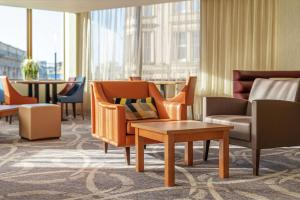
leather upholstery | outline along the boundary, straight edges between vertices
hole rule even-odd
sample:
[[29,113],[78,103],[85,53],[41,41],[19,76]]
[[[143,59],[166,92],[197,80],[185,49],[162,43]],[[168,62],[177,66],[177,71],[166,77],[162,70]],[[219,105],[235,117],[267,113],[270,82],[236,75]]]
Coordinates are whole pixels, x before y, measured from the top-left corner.
[[[258,175],[260,150],[263,149],[281,147],[296,146],[300,145],[300,139],[299,135],[300,131],[300,108],[299,97],[300,79],[288,80],[283,81],[264,79],[255,79],[250,95],[249,101],[241,99],[217,97],[208,97],[203,99],[203,120],[209,122],[234,125],[234,129],[230,133],[230,143],[233,144],[242,146],[252,148],[253,174]],[[207,148],[206,148],[205,156],[207,156]]]
[[59,138],[61,135],[61,121],[60,106],[56,105],[48,104],[32,104],[30,105],[23,105],[19,107],[20,136],[27,139],[32,140],[52,138]]
[[3,88],[4,92],[4,103],[7,105],[14,105],[29,104],[33,104],[37,103],[37,99],[32,97],[28,97],[20,95],[12,86],[9,81],[9,80],[6,76],[2,76],[1,75],[0,80],[2,83]]
[[250,116],[234,115],[214,115],[212,116],[206,117],[204,121],[210,123],[212,123],[221,124],[234,126],[230,133],[230,138],[239,139],[237,140],[242,140],[250,142],[251,138],[251,118]]
[[115,104],[113,104],[113,98],[137,98],[153,97],[158,113],[160,119],[177,120],[187,120],[187,112],[186,105],[176,102],[170,102],[166,101],[161,97],[160,93],[154,83],[142,81],[96,81],[91,83],[91,112],[92,130],[93,136],[101,139],[116,146],[129,146],[134,144],[134,135],[130,135],[132,132],[131,128],[127,126],[128,123],[125,118],[125,111],[124,106]]
[[235,98],[244,99],[248,99],[253,83],[256,78],[266,78],[264,79],[271,78],[300,78],[300,71],[250,71],[238,70],[234,70],[233,73],[233,90],[234,96]]
[[282,80],[277,80],[265,79],[257,78],[255,80],[250,93],[249,97],[249,101],[251,102],[257,99],[266,99],[277,100],[294,101],[299,102],[300,100],[300,79]]

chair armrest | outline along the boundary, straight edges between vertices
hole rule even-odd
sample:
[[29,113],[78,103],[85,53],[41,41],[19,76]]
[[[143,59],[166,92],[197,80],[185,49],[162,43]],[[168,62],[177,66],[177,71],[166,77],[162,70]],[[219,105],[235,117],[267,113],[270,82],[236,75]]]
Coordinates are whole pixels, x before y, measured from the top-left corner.
[[291,146],[300,145],[300,103],[296,102],[285,101],[279,100],[255,100],[252,104],[252,130],[251,137],[257,147],[262,148],[270,148],[286,146]]
[[96,104],[96,111],[95,116],[96,120],[96,135],[100,138],[104,139],[105,141],[117,146],[124,146],[126,143],[126,123],[125,110],[124,106],[120,105],[113,104],[108,102],[99,102],[99,100]]
[[186,120],[187,118],[187,106],[184,104],[183,104],[176,102],[164,101],[163,104],[167,113],[169,117],[169,119],[176,120]]
[[226,97],[204,97],[203,102],[203,119],[207,116],[216,115],[245,115],[247,110],[248,101],[246,100],[234,98]]

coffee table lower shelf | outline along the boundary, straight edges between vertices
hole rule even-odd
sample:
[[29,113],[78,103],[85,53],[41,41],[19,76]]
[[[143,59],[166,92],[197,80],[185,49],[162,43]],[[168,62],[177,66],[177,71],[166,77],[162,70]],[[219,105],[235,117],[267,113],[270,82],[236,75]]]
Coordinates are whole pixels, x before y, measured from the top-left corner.
[[164,156],[165,162],[165,174],[164,183],[166,187],[172,187],[175,183],[175,143],[185,142],[185,164],[189,166],[193,166],[193,141],[206,140],[219,140],[219,178],[227,178],[229,175],[229,130],[233,127],[229,126],[207,124],[202,122],[190,121],[181,121],[176,122],[161,122],[141,123],[137,123],[132,125],[135,129],[136,158],[136,172],[144,172],[144,144],[163,143],[165,148]]

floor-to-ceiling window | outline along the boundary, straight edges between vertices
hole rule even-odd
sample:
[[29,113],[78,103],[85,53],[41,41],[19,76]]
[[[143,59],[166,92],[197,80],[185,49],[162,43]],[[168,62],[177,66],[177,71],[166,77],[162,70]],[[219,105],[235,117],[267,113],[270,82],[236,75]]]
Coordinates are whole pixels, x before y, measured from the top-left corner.
[[64,77],[64,16],[62,12],[58,12],[39,10],[33,10],[32,13],[32,54],[32,58],[38,62],[40,67],[40,71],[39,76],[42,79],[63,79]]
[[37,10],[32,10],[31,13],[29,9],[4,6],[0,6],[0,28],[1,26],[0,35],[0,76],[5,75],[12,79],[22,79],[21,65],[24,59],[29,57],[38,62],[40,67],[39,76],[40,79],[64,79],[64,12],[57,12]]
[[[142,75],[143,79],[162,80],[176,80],[180,79],[184,80],[187,76],[192,75],[197,73],[200,67],[200,0],[187,0],[185,1],[159,4],[136,7],[97,11],[93,11],[91,16],[92,22],[91,28],[92,34],[91,40],[92,52],[92,64],[91,73],[92,79],[126,79],[131,75]],[[122,54],[120,61],[116,59],[118,54]]]
[[21,69],[20,67],[22,62],[27,56],[27,39],[26,41],[27,34],[26,13],[26,9],[22,8],[17,8],[4,6],[0,6],[0,28],[1,26],[0,33],[0,75],[6,75],[13,79],[18,79],[22,78]]

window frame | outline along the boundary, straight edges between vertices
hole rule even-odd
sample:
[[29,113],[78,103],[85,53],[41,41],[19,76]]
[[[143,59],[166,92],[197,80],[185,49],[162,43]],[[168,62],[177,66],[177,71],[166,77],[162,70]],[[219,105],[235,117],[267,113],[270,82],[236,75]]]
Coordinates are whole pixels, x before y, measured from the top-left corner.
[[[27,49],[26,47],[27,54],[26,58],[29,59],[33,59],[32,55],[33,45],[33,38],[32,40],[33,31],[32,26],[33,28],[33,17],[32,13],[33,9],[31,9],[27,8],[26,11],[26,34],[27,32],[26,37]],[[62,11],[63,15],[63,53],[63,79],[67,78],[66,77],[65,61],[65,13],[63,12]],[[14,78],[13,78],[9,80],[18,80]]]

